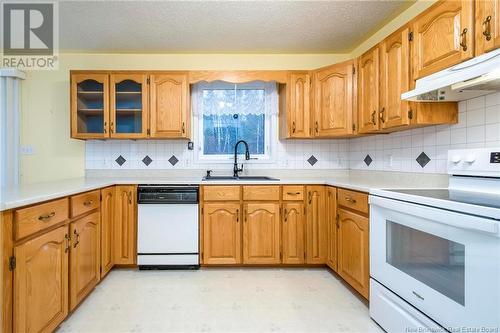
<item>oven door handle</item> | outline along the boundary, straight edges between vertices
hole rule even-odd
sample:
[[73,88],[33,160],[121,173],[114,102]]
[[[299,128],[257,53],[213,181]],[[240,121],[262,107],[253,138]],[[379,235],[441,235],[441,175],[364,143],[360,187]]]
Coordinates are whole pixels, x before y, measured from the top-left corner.
[[[377,206],[403,214],[415,216],[419,218],[424,219],[462,229],[492,234],[499,236],[499,226],[500,222],[482,217],[459,213],[438,208],[430,207],[402,201],[395,199],[391,199],[370,195],[370,205],[373,210]],[[369,216],[375,216],[371,212]]]

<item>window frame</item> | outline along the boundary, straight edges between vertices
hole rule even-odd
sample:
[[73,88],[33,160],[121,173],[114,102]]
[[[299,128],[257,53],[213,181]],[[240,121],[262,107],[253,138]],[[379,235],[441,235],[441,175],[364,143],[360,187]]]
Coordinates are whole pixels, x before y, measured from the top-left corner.
[[[221,163],[226,164],[232,164],[234,161],[234,153],[227,154],[204,154],[203,149],[204,148],[203,111],[201,105],[201,99],[203,90],[208,89],[234,89],[235,84],[221,81],[216,81],[212,82],[203,82],[193,85],[192,94],[192,102],[193,108],[197,108],[197,112],[193,112],[194,123],[197,124],[194,138],[196,143],[195,162],[201,164]],[[275,94],[275,97],[265,101],[265,108],[268,102],[272,104],[268,107],[276,107],[276,112],[271,114],[264,113],[265,117],[264,128],[264,154],[251,154],[251,159],[247,161],[244,158],[244,154],[238,154],[238,161],[245,161],[246,164],[275,163],[276,140],[271,139],[277,136],[277,110],[278,106],[277,102],[278,94],[277,88],[270,88],[268,82],[256,81],[246,83],[237,83],[237,89],[264,89],[266,97],[269,94]]]

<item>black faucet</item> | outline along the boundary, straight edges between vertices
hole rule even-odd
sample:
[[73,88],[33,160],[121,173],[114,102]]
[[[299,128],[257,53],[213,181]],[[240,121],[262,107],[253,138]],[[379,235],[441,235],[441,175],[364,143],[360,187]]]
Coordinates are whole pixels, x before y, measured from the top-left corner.
[[243,165],[242,163],[241,168],[238,168],[237,159],[237,152],[238,146],[241,142],[242,143],[245,145],[245,158],[246,160],[250,160],[249,146],[248,146],[247,142],[243,140],[239,140],[235,145],[234,150],[234,159],[233,176],[234,178],[238,178],[238,173],[242,171],[243,171]]

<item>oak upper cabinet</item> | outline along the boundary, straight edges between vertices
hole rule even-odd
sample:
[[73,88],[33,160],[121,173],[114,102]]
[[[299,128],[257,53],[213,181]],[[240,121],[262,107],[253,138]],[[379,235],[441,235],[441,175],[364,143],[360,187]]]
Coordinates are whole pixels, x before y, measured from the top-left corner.
[[313,136],[318,137],[350,136],[355,133],[355,128],[356,124],[354,111],[355,109],[355,99],[354,92],[355,62],[351,60],[314,71],[314,106],[315,110],[314,115]]
[[101,190],[101,221],[100,225],[101,231],[101,246],[100,250],[101,258],[101,279],[110,271],[114,264],[113,259],[114,248],[113,247],[113,234],[115,203],[115,187],[108,187]]
[[500,0],[475,0],[475,55],[477,56],[500,47]]
[[446,68],[459,63],[474,56],[474,1],[468,0],[440,0],[430,8],[413,20],[411,24],[412,36],[412,57],[413,79],[418,79]]
[[306,203],[307,201],[306,211],[307,215],[306,222],[306,263],[311,264],[325,264],[327,260],[327,253],[328,249],[327,240],[328,239],[327,235],[326,212],[325,186],[321,186],[307,186],[306,190],[307,194]]
[[369,133],[379,130],[379,67],[380,49],[378,45],[359,57],[358,66],[359,70],[358,79],[358,113],[359,133]]
[[310,124],[311,118],[311,113],[312,109],[310,104],[311,96],[310,97],[311,79],[309,73],[299,73],[293,72],[288,75],[288,80],[285,86],[280,86],[280,138],[309,138],[311,135],[311,128]]
[[157,74],[151,75],[150,100],[151,98],[150,115],[150,138],[189,138],[190,134],[189,90],[188,75],[184,73],[178,73],[176,74]]
[[16,267],[14,271],[13,332],[52,332],[64,320],[68,313],[68,265],[69,243],[68,226],[62,226],[15,247],[14,252],[16,260]]
[[72,244],[70,252],[70,310],[72,310],[90,293],[100,280],[100,213],[96,212],[79,219],[70,224],[70,233],[72,240]]
[[101,139],[109,136],[109,74],[104,74],[89,73],[87,74],[71,74],[71,137],[79,139]]
[[328,236],[328,246],[327,265],[335,271],[337,271],[337,249],[338,245],[337,238],[337,193],[336,188],[328,186],[326,189],[327,196],[326,199],[326,213]]
[[239,202],[231,203],[226,202],[222,203],[218,202],[205,202],[203,205],[203,212],[202,217],[203,224],[202,228],[203,236],[202,240],[203,256],[203,263],[208,265],[211,264],[241,264],[241,213]]
[[401,94],[410,90],[410,65],[409,28],[405,27],[392,34],[381,42],[380,47],[380,107],[376,106],[377,116],[380,122],[380,128],[384,129],[402,126],[406,126],[410,124],[409,114],[410,106],[408,101],[401,100]]
[[147,138],[148,122],[148,78],[146,74],[110,74],[110,138],[124,138],[129,139]]
[[339,275],[363,296],[368,299],[369,289],[369,232],[368,227],[369,225],[368,218],[353,212],[340,208],[338,211],[338,220],[339,226],[338,231],[338,267],[337,271]]
[[137,252],[136,245],[136,218],[136,187],[132,185],[120,185],[116,187],[115,197],[114,226],[113,225],[114,233],[113,237],[114,249],[114,254],[113,252],[114,263],[118,265],[132,265],[136,263],[136,256]]
[[243,245],[243,263],[248,264],[280,264],[280,204],[274,203],[244,203],[244,210]]
[[304,205],[302,200],[297,202],[283,202],[283,215],[282,219],[283,223],[282,234],[282,248],[283,264],[303,264],[305,260],[304,237],[305,220],[304,211]]

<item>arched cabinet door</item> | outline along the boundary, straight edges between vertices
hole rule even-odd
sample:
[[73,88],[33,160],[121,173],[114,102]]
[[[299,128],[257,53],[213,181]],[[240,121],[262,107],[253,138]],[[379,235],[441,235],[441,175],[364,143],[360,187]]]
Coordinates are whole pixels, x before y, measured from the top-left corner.
[[376,46],[361,56],[359,59],[358,90],[358,113],[359,133],[368,133],[376,131],[379,129],[379,46]]
[[109,74],[92,74],[71,74],[71,137],[79,139],[100,139],[109,137]]
[[187,74],[167,74],[151,75],[151,86],[150,133],[151,138],[189,138],[190,134],[189,90],[188,78]]
[[304,257],[305,253],[304,246],[304,226],[305,228],[304,219],[304,206],[302,201],[295,202],[289,202],[283,203],[282,230],[283,264],[303,264],[305,259]]
[[306,227],[306,263],[311,264],[325,264],[327,260],[328,244],[327,229],[326,208],[325,187],[321,185],[316,185],[312,186],[307,186],[306,209],[307,214]]
[[148,127],[148,79],[146,74],[111,74],[110,77],[110,138],[125,138],[130,139],[147,137]]
[[246,264],[276,264],[280,263],[280,234],[279,211],[279,203],[244,203],[244,210],[243,245],[243,262]]
[[475,56],[488,52],[500,47],[500,0],[480,0],[475,2]]

